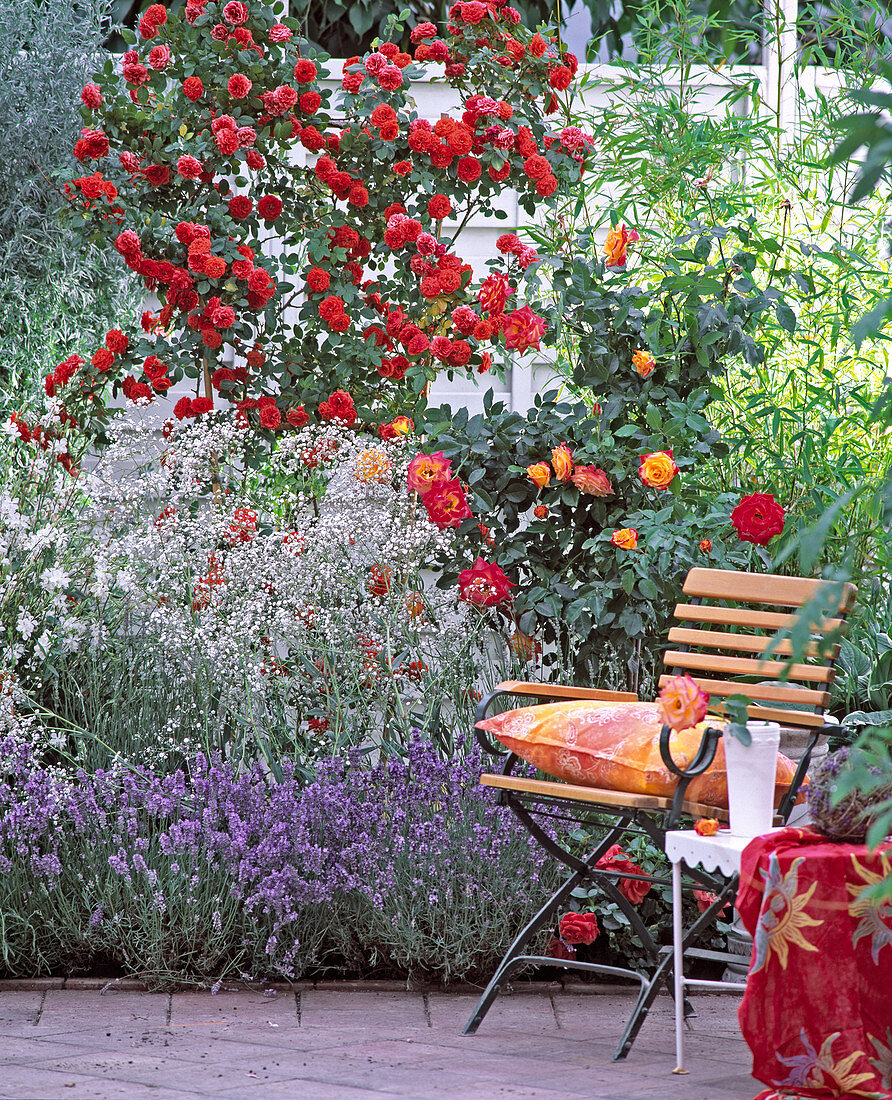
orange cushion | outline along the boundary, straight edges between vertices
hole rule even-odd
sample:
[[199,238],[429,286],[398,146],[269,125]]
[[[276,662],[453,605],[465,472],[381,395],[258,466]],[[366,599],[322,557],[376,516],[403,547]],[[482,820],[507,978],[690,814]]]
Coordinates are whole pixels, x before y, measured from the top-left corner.
[[[655,703],[631,702],[617,703],[581,700],[528,707],[507,711],[478,723],[478,727],[489,732],[516,755],[551,776],[575,784],[623,792],[671,797],[679,780],[663,763],[658,745],[662,725]],[[719,740],[713,764],[687,786],[687,800],[727,808],[728,802],[723,740]],[[670,738],[671,755],[679,767],[685,767],[693,760],[707,725],[722,726],[724,719],[710,717],[691,730],[673,732]],[[776,777],[775,805],[793,780],[796,765],[779,753]]]

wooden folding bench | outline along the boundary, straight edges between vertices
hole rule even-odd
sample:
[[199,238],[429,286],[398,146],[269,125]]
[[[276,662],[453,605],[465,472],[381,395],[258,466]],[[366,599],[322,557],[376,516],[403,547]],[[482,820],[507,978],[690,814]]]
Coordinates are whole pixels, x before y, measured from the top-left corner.
[[[635,908],[614,883],[617,877],[667,884],[669,880],[596,868],[597,861],[628,832],[644,834],[663,849],[665,833],[686,818],[712,817],[727,822],[727,811],[684,800],[691,778],[702,773],[713,760],[721,730],[708,729],[690,766],[683,770],[673,762],[669,749],[670,728],[664,725],[659,745],[665,765],[680,778],[672,798],[625,793],[512,774],[519,758],[493,742],[483,730],[474,731],[487,754],[506,758],[501,772],[481,775],[481,784],[497,789],[500,803],[509,806],[533,837],[572,873],[516,937],[482,995],[463,1033],[474,1034],[502,987],[517,970],[531,965],[570,968],[632,979],[641,985],[637,1001],[613,1059],[625,1059],[662,982],[672,994],[672,948],[656,942]],[[674,675],[687,672],[711,698],[710,713],[722,714],[721,699],[742,694],[753,700],[748,716],[812,732],[791,784],[779,806],[775,824],[786,824],[806,774],[812,750],[820,737],[838,728],[824,720],[839,644],[822,657],[814,641],[809,644],[807,664],[783,660],[793,652],[789,641],[780,642],[768,660],[759,658],[776,632],[793,624],[795,615],[772,608],[796,609],[808,603],[826,581],[694,567],[682,587],[688,602],[677,605],[674,614],[680,625],[670,628],[664,662]],[[625,915],[648,956],[647,972],[525,953],[526,945],[541,931],[554,924],[555,915],[581,883],[592,884]],[[515,696],[546,702],[577,700],[636,701],[634,694],[566,686],[508,681],[497,686],[478,706],[475,723],[485,719],[494,701]],[[737,882],[699,869],[686,871],[688,885],[714,892],[718,897],[683,934],[685,956],[720,957],[696,947],[724,905],[735,898]],[[593,813],[614,818],[594,850],[581,858],[554,836],[554,825],[576,828]],[[856,596],[855,586],[846,583],[834,612],[811,627],[813,636],[842,628]]]

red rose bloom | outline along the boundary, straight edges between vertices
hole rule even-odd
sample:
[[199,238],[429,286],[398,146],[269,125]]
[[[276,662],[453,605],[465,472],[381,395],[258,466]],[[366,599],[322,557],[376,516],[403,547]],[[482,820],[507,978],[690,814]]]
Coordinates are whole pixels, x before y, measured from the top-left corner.
[[377,76],[378,81],[381,88],[387,91],[391,91],[395,90],[403,85],[403,77],[402,72],[396,65],[388,64],[383,67]]
[[243,220],[250,216],[253,206],[251,199],[247,196],[243,195],[234,195],[229,200],[229,212],[232,217],[237,220]]
[[266,405],[259,409],[259,418],[261,426],[269,430],[273,430],[279,427],[281,423],[281,414],[278,408],[274,405]]
[[301,111],[305,114],[310,115],[314,114],[319,108],[321,104],[321,97],[319,93],[314,91],[310,91],[302,94],[299,98],[298,103]]
[[567,66],[562,65],[555,68],[551,74],[549,80],[550,85],[557,90],[565,90],[569,87],[572,77],[571,71]]
[[122,354],[127,351],[129,344],[128,338],[121,330],[113,329],[106,334],[106,345],[114,354]]
[[313,267],[306,273],[306,283],[310,291],[314,293],[321,293],[327,290],[330,285],[330,275],[322,269],[317,267]]
[[480,178],[482,171],[480,162],[475,158],[471,156],[461,157],[456,166],[457,175],[459,179],[466,183],[471,183]]
[[741,540],[764,546],[774,537],[783,531],[785,520],[785,509],[775,501],[772,494],[755,493],[744,497],[731,513],[731,521]]
[[[603,870],[629,873],[638,875],[646,873],[642,868],[632,862],[618,844],[612,846],[598,861],[596,866]],[[617,889],[633,904],[638,905],[651,889],[651,882],[634,879],[626,879],[620,878]]]
[[110,369],[114,361],[113,352],[106,347],[101,347],[92,355],[91,362],[97,371],[104,372]]
[[223,19],[232,26],[237,26],[246,23],[248,19],[248,10],[247,5],[237,0],[230,0],[223,9]]
[[203,93],[203,85],[201,79],[196,76],[190,76],[183,82],[182,89],[184,96],[191,101],[196,101]]
[[143,15],[143,19],[158,26],[162,26],[166,24],[168,16],[166,7],[163,4],[157,3],[149,6]]
[[296,82],[301,84],[310,83],[317,77],[317,67],[314,62],[308,59],[302,58],[296,62],[294,69],[294,78]]
[[438,482],[428,490],[422,498],[430,521],[441,530],[458,527],[462,519],[471,518],[472,514],[468,506],[464,493],[458,480],[454,478],[449,480]]
[[286,415],[286,419],[291,426],[296,427],[301,427],[307,424],[309,420],[308,416],[303,405],[287,409]]
[[236,99],[241,99],[246,97],[252,88],[252,83],[247,77],[240,73],[236,73],[228,79],[227,87],[230,95]]
[[98,109],[102,104],[103,100],[99,86],[93,83],[89,83],[82,88],[81,97],[83,104],[90,109]]
[[559,933],[562,940],[569,945],[583,944],[590,945],[595,941],[599,933],[596,917],[593,913],[568,913],[561,917],[559,925]]
[[257,208],[258,213],[265,221],[270,222],[278,218],[282,211],[283,205],[280,198],[274,195],[265,195],[258,201]]
[[170,64],[171,58],[170,48],[165,45],[159,45],[150,50],[148,61],[151,68],[156,71],[163,71]]
[[183,155],[178,159],[176,167],[179,175],[185,179],[196,179],[200,178],[202,171],[202,167],[199,161],[190,155]]
[[458,577],[459,599],[477,606],[496,606],[510,600],[510,588],[514,586],[499,566],[487,563],[479,556],[472,568],[462,571]]
[[188,397],[183,397],[174,405],[174,416],[180,420],[194,416],[192,409],[192,400]]

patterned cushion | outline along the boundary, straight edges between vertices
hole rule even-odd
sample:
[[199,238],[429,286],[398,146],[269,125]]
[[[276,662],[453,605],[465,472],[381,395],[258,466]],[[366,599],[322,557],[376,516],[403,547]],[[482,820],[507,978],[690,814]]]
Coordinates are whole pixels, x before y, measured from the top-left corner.
[[[631,793],[671,797],[679,779],[664,765],[658,748],[662,725],[655,703],[632,702],[616,703],[583,700],[534,706],[508,711],[478,723],[479,727],[490,732],[511,751],[550,776],[575,784]],[[725,808],[728,804],[723,742],[720,738],[712,765],[688,785],[687,800]],[[694,757],[707,724],[722,726],[724,719],[708,717],[700,726],[671,734],[670,743],[673,758],[681,768],[688,765]],[[775,806],[790,785],[796,768],[788,758],[779,754],[775,790]]]

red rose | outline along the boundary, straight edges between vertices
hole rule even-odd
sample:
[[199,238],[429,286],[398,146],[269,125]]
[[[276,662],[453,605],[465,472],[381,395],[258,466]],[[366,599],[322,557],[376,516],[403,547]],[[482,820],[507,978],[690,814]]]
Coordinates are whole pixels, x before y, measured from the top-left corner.
[[458,480],[454,478],[437,482],[421,497],[430,521],[441,530],[458,527],[462,519],[471,518],[472,514],[468,506],[464,493]]
[[93,83],[89,83],[82,88],[81,97],[83,104],[90,109],[98,109],[102,104],[103,100],[99,86]]
[[149,165],[143,172],[143,176],[152,187],[158,187],[168,185],[170,178],[170,170],[168,166],[164,165]]
[[309,290],[314,293],[321,293],[327,290],[330,285],[330,275],[324,270],[317,267],[313,267],[306,274],[306,283]]
[[262,170],[266,164],[265,158],[255,150],[251,149],[246,154],[246,162],[250,168],[256,171]]
[[191,415],[196,416],[212,411],[214,407],[212,399],[205,397],[198,397],[191,400]]
[[286,415],[286,419],[291,426],[295,427],[301,427],[307,424],[309,420],[308,416],[303,405],[287,409]]
[[296,82],[302,84],[310,83],[317,77],[317,67],[314,62],[308,59],[302,58],[296,62],[294,69],[294,78]]
[[192,409],[192,400],[188,397],[183,397],[174,405],[174,416],[180,420],[194,416]]
[[562,65],[555,68],[551,74],[549,80],[550,85],[557,90],[565,90],[568,88],[572,78],[572,73],[566,65]]
[[479,556],[472,568],[462,571],[458,577],[459,599],[477,606],[496,606],[510,600],[510,588],[514,586],[499,566],[487,563]]
[[156,3],[149,6],[143,15],[143,19],[157,26],[162,26],[166,24],[168,16],[167,10],[164,4]]
[[203,87],[201,79],[196,76],[190,76],[183,82],[182,89],[184,96],[193,102],[200,98],[203,93]]
[[176,167],[179,175],[185,179],[197,179],[201,177],[202,167],[198,160],[190,155],[183,155],[178,159]]
[[274,195],[265,195],[258,201],[257,208],[258,213],[265,221],[270,222],[278,218],[282,211],[283,205],[280,198]]
[[102,372],[108,371],[114,363],[114,357],[112,351],[105,347],[101,347],[92,355],[91,362],[97,371]]
[[106,345],[114,354],[122,354],[127,351],[129,344],[129,339],[121,330],[113,329],[106,334]]
[[243,195],[234,195],[229,200],[229,212],[232,217],[237,220],[243,220],[250,216],[253,206],[251,199],[247,196]]
[[321,104],[321,97],[319,93],[314,91],[310,91],[302,94],[299,98],[298,103],[301,111],[305,114],[312,115],[318,110]]
[[378,81],[382,89],[389,91],[395,90],[403,85],[403,77],[402,72],[397,66],[390,64],[386,64],[380,71],[377,76]]
[[572,945],[578,944],[591,945],[600,933],[594,913],[568,913],[561,917],[559,924],[559,933],[562,940],[567,944]]
[[248,19],[248,10],[247,5],[236,0],[230,0],[223,9],[223,19],[232,26],[237,26],[246,23]]
[[150,50],[148,61],[151,68],[157,71],[163,71],[170,64],[171,58],[170,48],[165,45],[159,45]]
[[227,128],[219,130],[215,136],[215,140],[219,151],[222,155],[230,156],[239,148],[239,142],[237,132]]
[[764,546],[775,536],[783,531],[785,520],[785,509],[775,501],[772,494],[755,493],[743,498],[731,513],[731,521],[741,540]]
[[282,24],[276,24],[269,28],[268,39],[271,43],[282,43],[290,41],[293,35],[291,30],[286,26]]
[[482,171],[480,162],[475,158],[471,156],[461,157],[457,164],[456,169],[459,179],[466,183],[471,183],[480,178]]
[[265,429],[274,430],[281,424],[281,414],[278,408],[274,405],[266,405],[259,410],[259,417],[260,423]]
[[[612,846],[598,861],[596,866],[603,870],[629,873],[634,874],[646,874],[643,869],[631,861],[618,844]],[[651,883],[646,881],[620,878],[617,889],[633,904],[638,905],[648,893],[651,887]]]
[[241,99],[246,97],[252,88],[252,83],[247,77],[240,73],[236,73],[228,79],[227,87],[230,95],[236,99]]

